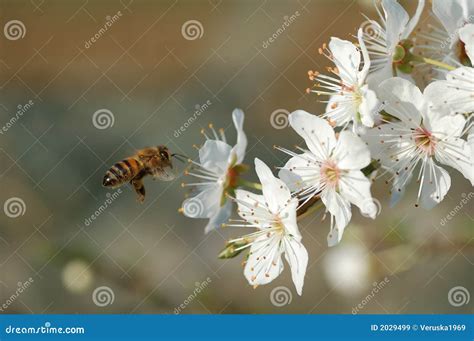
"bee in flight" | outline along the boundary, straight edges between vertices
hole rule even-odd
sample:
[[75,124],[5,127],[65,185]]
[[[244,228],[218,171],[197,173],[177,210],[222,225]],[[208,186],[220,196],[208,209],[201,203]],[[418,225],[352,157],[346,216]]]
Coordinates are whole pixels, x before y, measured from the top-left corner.
[[116,188],[128,182],[130,182],[138,196],[138,201],[143,203],[145,196],[145,189],[143,183],[143,178],[149,174],[155,179],[166,181],[170,181],[175,179],[176,175],[173,171],[172,156],[181,161],[187,157],[177,154],[171,154],[168,148],[162,144],[156,147],[148,147],[140,150],[134,155],[116,163],[107,171],[103,179],[103,187]]

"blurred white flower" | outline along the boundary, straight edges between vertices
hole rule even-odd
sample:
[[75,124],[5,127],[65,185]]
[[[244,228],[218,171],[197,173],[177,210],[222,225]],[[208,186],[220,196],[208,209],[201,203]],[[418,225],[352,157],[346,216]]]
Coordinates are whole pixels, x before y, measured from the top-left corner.
[[461,139],[465,122],[463,115],[442,115],[429,109],[430,98],[422,93],[417,87],[408,81],[400,78],[392,78],[380,84],[380,94],[385,103],[385,110],[399,120],[384,124],[368,131],[364,137],[370,145],[372,156],[380,162],[384,168],[393,173],[392,204],[396,203],[404,192],[405,187],[411,179],[417,165],[421,165],[417,175],[417,182],[419,186],[416,205],[420,204],[429,210],[443,200],[451,185],[451,178],[446,170],[436,164],[440,163],[449,166],[459,171],[474,184],[474,169],[472,163],[470,147],[467,142]]
[[[329,50],[324,46],[320,49],[320,53],[325,55],[328,59],[334,62],[335,68],[327,69],[335,75],[327,76],[314,71],[308,71],[310,79],[316,83],[312,89],[308,89],[308,92],[329,96],[327,103],[326,111],[323,117],[327,118],[332,121],[338,126],[346,126],[353,121],[353,128],[357,130],[357,125],[361,123],[368,127],[373,127],[374,123],[374,117],[377,113],[380,106],[374,91],[372,91],[366,83],[366,79],[370,66],[370,62],[367,50],[362,39],[362,29],[359,29],[358,34],[360,51],[355,45],[348,41],[333,37],[329,44]],[[363,57],[363,61],[361,64],[361,53]]]
[[353,243],[345,244],[343,246],[335,248],[331,248],[325,255],[322,262],[323,271],[328,282],[331,288],[347,296],[355,296],[367,290],[367,287],[371,280],[370,252],[361,245]]
[[320,196],[322,201],[331,215],[331,228],[327,238],[329,246],[334,246],[341,240],[343,232],[351,218],[351,203],[357,205],[364,215],[374,219],[376,214],[375,205],[367,205],[367,202],[372,200],[370,189],[371,183],[360,170],[369,165],[371,161],[369,149],[363,141],[354,133],[347,131],[340,132],[338,138],[327,121],[304,111],[294,111],[289,118],[291,127],[304,139],[309,150],[298,148],[304,153],[298,154],[282,148],[279,149],[293,156],[280,171],[279,177],[285,181],[291,190],[296,193],[304,203],[316,195]]
[[77,259],[71,261],[66,264],[62,271],[62,280],[65,287],[69,290],[74,293],[78,293],[83,292],[89,288],[92,283],[93,279],[93,274],[90,268],[89,264],[81,260]]
[[236,224],[231,224],[226,226],[240,226],[256,227],[258,231],[242,237],[229,241],[231,243],[247,242],[242,248],[250,247],[249,256],[243,273],[251,285],[261,285],[269,283],[279,276],[284,269],[282,258],[283,252],[290,267],[294,284],[299,295],[301,295],[308,261],[307,251],[301,242],[302,238],[297,226],[296,211],[298,200],[291,197],[290,189],[279,179],[274,177],[270,169],[260,159],[255,159],[255,169],[262,185],[262,196],[244,190],[236,189],[236,199],[238,206],[238,213],[243,220]]
[[[474,92],[474,68],[472,67],[463,66],[455,70],[448,72],[445,80],[436,81],[429,84],[425,90],[425,94],[429,97],[431,104],[430,109],[445,114],[461,114],[474,112],[474,100],[473,96]],[[474,66],[474,43],[473,45],[473,49],[469,51],[469,56]],[[472,27],[474,32],[474,25],[468,25]]]
[[237,141],[233,148],[227,142],[223,130],[218,133],[210,125],[213,136],[211,138],[203,132],[207,139],[205,143],[199,150],[199,162],[190,161],[192,165],[192,169],[184,174],[193,176],[201,180],[196,183],[181,184],[187,186],[195,187],[198,192],[195,196],[188,198],[183,202],[182,210],[185,215],[191,218],[208,218],[209,221],[205,229],[205,234],[219,227],[228,220],[232,212],[232,202],[227,199],[226,193],[231,193],[235,190],[240,172],[244,169],[242,163],[244,159],[247,143],[247,139],[243,130],[244,114],[240,109],[235,109],[232,114],[233,121],[237,132]]
[[[418,23],[425,4],[425,0],[419,0],[417,8],[415,13],[411,19],[403,7],[395,0],[382,0],[382,9],[376,8],[380,18],[380,23],[375,20],[367,19],[367,22],[373,27],[369,30],[365,29],[363,38],[367,47],[371,62],[368,79],[369,85],[373,85],[375,89],[383,81],[393,76],[393,72],[394,64],[400,56],[400,49],[405,49],[400,47],[400,43],[409,37]],[[377,31],[377,35],[372,33]]]

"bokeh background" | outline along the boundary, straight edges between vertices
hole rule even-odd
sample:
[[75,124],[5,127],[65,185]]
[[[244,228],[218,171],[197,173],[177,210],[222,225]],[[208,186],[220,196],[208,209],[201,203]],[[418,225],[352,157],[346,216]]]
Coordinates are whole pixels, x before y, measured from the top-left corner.
[[[320,212],[299,224],[310,259],[302,298],[295,293],[288,269],[271,284],[253,289],[242,276],[242,257],[220,261],[217,256],[227,240],[249,231],[228,227],[204,236],[205,221],[189,219],[177,212],[186,193],[181,187],[182,177],[170,183],[146,181],[147,199],[141,206],[128,186],[96,220],[87,225],[84,220],[96,211],[113,192],[100,186],[107,167],[147,145],[166,144],[173,150],[196,158],[194,145],[204,142],[200,131],[210,123],[225,128],[229,141],[236,138],[231,122],[231,111],[238,106],[246,112],[245,129],[249,138],[247,164],[252,164],[255,156],[274,166],[284,164],[286,156],[271,148],[275,144],[291,147],[301,141],[290,129],[276,129],[271,114],[303,109],[320,114],[324,107],[304,91],[309,85],[307,69],[323,70],[331,64],[316,51],[333,36],[351,39],[366,15],[376,17],[372,1],[312,0],[282,1],[221,1],[217,0],[141,1],[45,1],[1,0],[0,5],[0,28],[15,19],[24,25],[24,36],[12,41],[0,31],[0,125],[7,125],[20,107],[32,101],[33,105],[0,136],[0,201],[2,205],[14,197],[24,203],[17,218],[8,216],[4,210],[0,210],[0,304],[8,304],[1,313],[175,313],[178,306],[180,313],[350,313],[361,303],[360,313],[473,313],[473,301],[456,307],[448,301],[448,292],[459,285],[474,294],[473,201],[469,201],[448,221],[441,220],[466,198],[472,198],[472,187],[454,171],[451,193],[438,207],[429,212],[414,207],[414,186],[395,209],[388,206],[388,187],[381,178],[373,185],[373,195],[381,201],[380,215],[374,221],[363,217],[356,211],[340,245],[329,250],[326,243],[329,221]],[[101,130],[93,124],[93,113],[105,109],[111,113],[114,121]],[[174,133],[192,116],[194,111],[208,101],[212,104],[180,134]],[[119,10],[122,15],[93,44],[86,44]],[[181,33],[183,25],[191,20],[199,21],[197,37]],[[93,300],[95,289],[106,286],[105,305]],[[273,42],[265,43],[293,15],[297,16]],[[271,299],[274,288],[285,291],[283,305]],[[366,297],[383,281],[387,284],[367,301]],[[32,282],[19,296],[14,293],[31,278]],[[416,1],[402,1],[411,14]],[[421,23],[430,21],[428,9]],[[205,288],[189,299],[205,281]],[[248,180],[256,179],[253,171],[248,172]]]

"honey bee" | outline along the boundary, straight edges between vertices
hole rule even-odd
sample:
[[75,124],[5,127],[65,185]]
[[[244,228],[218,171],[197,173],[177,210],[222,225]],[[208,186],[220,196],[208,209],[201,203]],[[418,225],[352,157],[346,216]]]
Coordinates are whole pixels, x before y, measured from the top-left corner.
[[155,179],[166,181],[170,181],[175,179],[176,175],[173,170],[172,156],[183,162],[182,158],[187,157],[177,154],[171,154],[168,148],[164,145],[160,145],[155,147],[149,147],[139,150],[136,154],[114,164],[106,173],[103,179],[103,186],[110,188],[117,188],[128,182],[132,185],[138,197],[137,198],[139,202],[143,203],[145,196],[145,190],[143,180],[145,176],[150,175]]

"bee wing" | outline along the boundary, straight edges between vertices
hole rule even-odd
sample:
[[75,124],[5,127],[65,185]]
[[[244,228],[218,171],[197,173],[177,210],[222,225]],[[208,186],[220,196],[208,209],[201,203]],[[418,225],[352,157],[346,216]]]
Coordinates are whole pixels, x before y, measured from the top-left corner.
[[177,176],[177,175],[173,170],[171,167],[162,167],[164,168],[156,169],[153,173],[153,177],[156,179],[163,181],[170,181],[174,180]]

